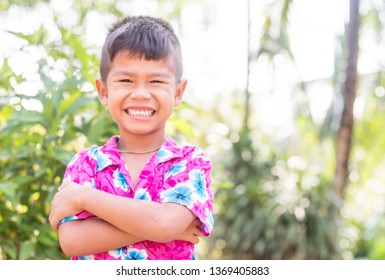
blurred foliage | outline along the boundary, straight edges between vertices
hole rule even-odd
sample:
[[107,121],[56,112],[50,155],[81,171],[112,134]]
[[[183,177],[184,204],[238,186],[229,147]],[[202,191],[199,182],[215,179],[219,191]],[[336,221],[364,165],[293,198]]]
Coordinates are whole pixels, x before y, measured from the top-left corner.
[[56,232],[52,231],[48,221],[49,207],[52,197],[61,181],[66,166],[76,150],[90,143],[101,143],[110,135],[117,132],[113,123],[98,103],[93,88],[93,78],[97,76],[98,59],[88,52],[80,36],[57,25],[61,35],[59,40],[50,41],[48,32],[43,26],[32,34],[9,32],[26,42],[19,52],[35,58],[37,77],[25,77],[23,73],[16,74],[5,59],[0,70],[0,95],[1,99],[0,116],[0,151],[0,241],[2,258],[11,259],[62,259],[63,255],[59,249]]
[[44,2],[46,3],[50,1],[48,0],[41,1],[33,0],[4,0],[0,2],[0,11],[5,11],[9,9],[12,5],[19,5],[27,7],[32,7],[36,5],[36,4],[40,2]]
[[[223,180],[216,193],[218,207],[215,220],[214,238],[209,239],[209,254],[211,258],[228,259],[348,259],[352,258],[381,259],[385,256],[383,239],[380,234],[384,223],[384,213],[385,177],[377,175],[384,172],[385,160],[384,132],[383,116],[384,84],[383,73],[380,67],[377,73],[359,76],[358,103],[365,108],[362,114],[356,112],[354,143],[350,165],[351,173],[346,200],[342,202],[334,193],[332,183],[334,178],[336,125],[341,114],[341,88],[344,77],[343,70],[345,63],[345,37],[336,38],[340,46],[336,51],[334,76],[324,81],[314,81],[307,83],[298,80],[298,85],[293,87],[293,96],[303,95],[296,104],[296,130],[285,143],[280,142],[281,149],[276,148],[269,137],[256,132],[258,127],[249,128],[246,124],[241,124],[226,135],[232,142],[226,153],[221,153],[220,157],[221,167],[228,180]],[[294,60],[290,47],[289,37],[286,31],[287,15],[274,20],[267,12],[256,60],[265,55],[272,63],[276,55],[285,55]],[[316,84],[329,83],[334,89],[335,95],[324,120],[320,125],[312,116],[309,100],[310,89],[318,86],[310,83]],[[275,4],[274,12],[280,11],[287,13],[291,1],[272,1],[271,9]],[[372,8],[368,13],[372,15],[380,13],[381,9]],[[243,115],[234,106],[232,115]],[[362,29],[368,29],[368,24],[364,20]],[[371,204],[372,199],[376,199],[375,204]],[[357,199],[361,201],[364,205],[358,204]],[[225,119],[223,123],[232,122]],[[377,28],[380,21],[376,21]]]
[[[384,228],[385,185],[385,128],[383,122],[385,111],[385,82],[383,66],[376,73],[360,76],[359,101],[363,103],[363,110],[356,120],[350,170],[351,176],[345,201],[339,201],[331,189],[335,160],[334,148],[335,124],[339,117],[341,73],[344,63],[344,38],[340,37],[335,59],[335,75],[329,79],[312,83],[327,83],[334,88],[335,96],[322,123],[318,123],[313,119],[308,101],[309,90],[317,85],[299,81],[292,89],[293,97],[304,96],[297,99],[295,110],[295,133],[277,143],[271,136],[263,133],[256,124],[247,126],[242,122],[243,92],[234,91],[230,99],[222,98],[216,110],[208,111],[183,103],[173,116],[168,127],[168,133],[182,141],[187,138],[190,143],[199,144],[210,153],[214,165],[213,184],[215,191],[215,224],[212,236],[205,241],[202,258],[221,259],[335,259],[348,258],[385,259],[385,241],[381,234]],[[30,59],[35,68],[33,74],[21,71],[12,65],[12,58],[4,57],[0,62],[0,259],[64,259],[58,244],[57,235],[49,226],[48,219],[50,201],[61,181],[66,165],[75,152],[91,144],[101,144],[118,131],[114,123],[97,100],[93,84],[98,74],[98,48],[88,45],[82,33],[84,20],[91,11],[118,17],[125,14],[123,7],[130,1],[71,0],[71,8],[79,13],[76,23],[71,26],[63,26],[58,15],[53,15],[54,29],[48,29],[43,24],[32,33],[18,32],[9,30],[8,34],[22,41],[22,46],[16,55]],[[252,57],[256,63],[264,56],[273,64],[275,55],[286,55],[295,65],[295,59],[290,49],[289,17],[290,7],[295,0],[276,1],[270,0],[261,29],[260,46]],[[173,18],[183,32],[180,17],[189,3],[200,2],[196,0],[155,1],[150,0],[166,18]],[[363,15],[363,30],[374,30],[377,42],[383,44],[381,13],[385,7],[366,9]],[[0,13],[5,13],[12,7],[18,6],[28,9],[53,1],[0,1]],[[209,15],[202,19],[209,25]],[[261,79],[251,74],[250,79]]]
[[213,233],[213,238],[209,239],[210,257],[217,259],[337,259],[341,257],[337,235],[337,229],[339,225],[338,213],[341,205],[331,188],[330,178],[326,177],[324,170],[319,169],[319,165],[309,163],[308,159],[295,155],[288,151],[282,154],[273,149],[273,145],[266,140],[266,136],[242,130],[238,133],[230,131],[228,138],[232,140],[232,147],[225,153],[221,155],[221,161],[228,180],[219,187],[216,193],[216,201],[218,208],[215,219],[215,229]]
[[[247,118],[237,129],[229,132],[228,138],[232,139],[231,149],[221,158],[229,183],[223,187],[219,187],[215,197],[219,208],[216,218],[215,230],[209,246],[211,250],[213,258],[232,259],[331,259],[340,257],[337,233],[338,213],[340,205],[331,188],[331,178],[321,171],[318,164],[312,164],[308,149],[304,155],[288,150],[282,153],[274,149],[272,143],[263,139],[267,137],[254,132],[257,128],[250,130]],[[263,24],[259,47],[253,60],[257,60],[265,56],[272,64],[277,55],[287,55],[295,66],[295,62],[291,49],[287,27],[290,7],[294,1],[273,1],[267,7]],[[311,119],[298,113],[297,118],[298,131],[302,136],[301,147],[296,147],[297,152],[307,148],[311,148],[318,144],[317,131],[311,128]],[[237,116],[242,113],[237,109]],[[304,126],[311,129],[305,131]],[[306,154],[307,158],[300,158]],[[303,90],[303,85],[298,89]],[[246,98],[246,103],[251,100]]]

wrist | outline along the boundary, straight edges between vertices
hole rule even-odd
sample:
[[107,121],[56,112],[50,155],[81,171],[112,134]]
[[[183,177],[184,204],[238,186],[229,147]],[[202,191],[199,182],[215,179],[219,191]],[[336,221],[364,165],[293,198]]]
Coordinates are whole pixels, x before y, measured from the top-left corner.
[[87,186],[80,186],[79,184],[78,189],[78,191],[76,197],[76,199],[74,199],[75,205],[75,207],[81,211],[86,210],[88,211],[86,203],[91,195],[92,188]]

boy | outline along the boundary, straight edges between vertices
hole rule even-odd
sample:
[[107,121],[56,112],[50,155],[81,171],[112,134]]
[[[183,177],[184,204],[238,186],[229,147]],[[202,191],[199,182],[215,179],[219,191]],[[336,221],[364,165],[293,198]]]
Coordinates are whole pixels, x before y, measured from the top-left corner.
[[198,236],[209,236],[213,226],[213,192],[210,185],[211,162],[200,148],[192,146],[178,146],[172,138],[165,135],[165,125],[172,113],[174,107],[181,103],[187,81],[182,79],[182,56],[179,42],[170,25],[161,19],[140,16],[125,18],[114,25],[109,31],[102,52],[100,68],[101,78],[96,80],[96,86],[101,103],[105,106],[118,125],[120,136],[114,136],[102,147],[93,146],[78,153],[70,162],[65,173],[64,182],[53,199],[50,220],[51,226],[59,231],[59,240],[63,251],[74,259],[195,259],[194,244],[199,242]]

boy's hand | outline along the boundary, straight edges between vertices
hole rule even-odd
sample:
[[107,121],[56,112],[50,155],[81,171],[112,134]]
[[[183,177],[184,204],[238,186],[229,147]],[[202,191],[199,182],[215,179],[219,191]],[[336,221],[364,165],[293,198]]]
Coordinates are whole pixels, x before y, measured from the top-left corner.
[[199,239],[198,237],[202,236],[202,228],[201,230],[202,224],[201,222],[197,217],[185,230],[179,237],[178,240],[182,240],[190,242],[194,244],[198,244],[200,240]]
[[79,213],[84,210],[79,206],[79,199],[84,192],[88,188],[75,183],[65,183],[58,188],[58,192],[55,195],[51,203],[51,211],[49,216],[49,220],[52,228],[57,231],[59,221],[66,217],[74,215]]

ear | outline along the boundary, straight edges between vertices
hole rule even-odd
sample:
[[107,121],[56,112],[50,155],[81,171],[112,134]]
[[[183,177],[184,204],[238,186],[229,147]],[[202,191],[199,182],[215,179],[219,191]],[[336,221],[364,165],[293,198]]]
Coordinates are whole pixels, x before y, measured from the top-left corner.
[[176,90],[174,100],[174,106],[176,106],[180,105],[182,101],[183,95],[187,86],[187,80],[181,80],[178,84]]
[[102,105],[107,106],[108,102],[108,93],[107,88],[104,82],[100,79],[96,79],[95,82],[96,88],[98,92],[99,99],[102,104]]

